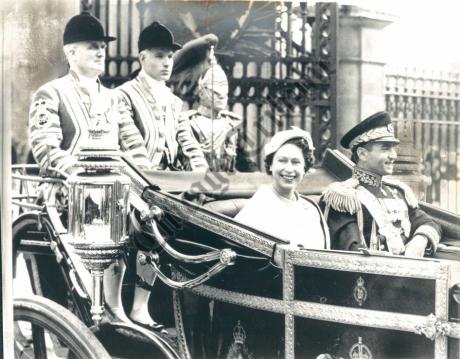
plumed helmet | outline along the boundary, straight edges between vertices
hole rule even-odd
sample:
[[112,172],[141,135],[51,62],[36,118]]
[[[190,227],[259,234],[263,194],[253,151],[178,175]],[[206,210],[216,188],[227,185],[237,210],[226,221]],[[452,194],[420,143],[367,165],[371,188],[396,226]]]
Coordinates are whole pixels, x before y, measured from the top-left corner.
[[116,38],[111,36],[106,36],[102,25],[98,19],[93,16],[88,12],[82,12],[82,13],[71,18],[66,25],[63,36],[63,41],[64,45],[84,41],[101,41],[108,42],[116,40]]
[[211,89],[222,96],[228,96],[228,80],[226,75],[221,66],[220,67],[217,63],[213,63],[206,71],[203,77],[200,78],[198,84],[199,89]]
[[[181,50],[177,51],[174,55],[174,65],[171,78],[171,82],[180,88],[185,84],[188,86],[188,92],[193,92],[198,86],[207,72],[213,65],[217,66],[221,70],[214,71],[214,77],[219,71],[219,75],[225,75],[211,52],[211,47],[216,47],[218,43],[218,37],[213,34],[208,34],[192,40],[186,43]],[[208,76],[212,76],[210,72]]]

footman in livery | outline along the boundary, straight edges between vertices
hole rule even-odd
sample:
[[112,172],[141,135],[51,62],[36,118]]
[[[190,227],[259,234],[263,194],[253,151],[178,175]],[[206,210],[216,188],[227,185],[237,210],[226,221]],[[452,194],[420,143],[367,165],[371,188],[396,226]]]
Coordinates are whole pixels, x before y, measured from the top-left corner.
[[185,161],[190,165],[188,169],[202,171],[207,169],[206,161],[198,143],[193,136],[190,127],[186,118],[181,116],[183,104],[181,100],[171,92],[165,83],[170,78],[173,65],[173,53],[182,47],[174,41],[172,33],[164,26],[158,22],[154,22],[140,32],[138,45],[141,68],[136,77],[117,88],[121,101],[139,129],[144,139],[150,161],[155,169],[160,170],[168,169],[173,170],[181,170]]
[[75,155],[81,146],[88,138],[88,127],[98,127],[101,131],[113,133],[113,141],[132,157],[137,165],[149,166],[147,155],[141,135],[135,126],[130,116],[123,112],[119,112],[120,104],[112,93],[100,83],[98,77],[105,69],[105,50],[107,42],[114,41],[114,37],[104,35],[104,31],[99,21],[88,13],[84,12],[71,18],[67,24],[63,36],[64,51],[70,67],[69,73],[65,76],[44,84],[33,96],[29,117],[30,144],[34,158],[42,169],[51,166],[66,173],[70,173],[76,161]]
[[[105,52],[107,42],[114,41],[114,37],[106,36],[100,21],[88,13],[84,12],[71,18],[66,25],[63,36],[64,52],[69,64],[69,73],[63,77],[44,84],[34,95],[30,109],[29,125],[31,150],[44,175],[53,167],[52,175],[59,171],[64,175],[70,174],[77,169],[77,155],[81,147],[86,145],[89,139],[89,132],[99,132],[111,141],[108,145],[121,148],[132,160],[136,165],[148,168],[150,165],[141,135],[134,124],[131,117],[122,108],[115,94],[101,84],[98,77],[103,73],[105,66]],[[106,272],[105,298],[108,306],[112,308],[116,317],[127,320],[121,304],[121,283],[125,266],[121,260],[119,264]],[[47,197],[56,192],[56,184],[42,183],[40,197]]]

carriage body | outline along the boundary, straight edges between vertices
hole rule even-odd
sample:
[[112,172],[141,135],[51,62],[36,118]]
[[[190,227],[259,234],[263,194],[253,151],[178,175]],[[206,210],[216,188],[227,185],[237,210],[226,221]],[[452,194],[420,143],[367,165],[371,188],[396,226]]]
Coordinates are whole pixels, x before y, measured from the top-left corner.
[[[458,358],[460,351],[460,314],[459,305],[460,261],[453,260],[459,255],[455,248],[443,246],[439,258],[414,259],[369,252],[346,252],[327,250],[293,250],[283,246],[283,241],[241,224],[232,218],[261,184],[270,182],[266,175],[258,173],[248,174],[140,172],[127,161],[125,172],[131,179],[130,204],[140,212],[155,206],[165,214],[157,223],[168,248],[154,238],[149,239],[159,259],[154,268],[164,283],[159,291],[153,293],[152,311],[174,326],[174,345],[170,345],[157,333],[155,345],[165,345],[169,350],[159,350],[167,357],[199,358],[208,357],[316,358],[322,354],[337,358]],[[16,223],[40,214],[47,219],[53,238],[45,244],[31,238],[17,238],[16,248],[34,255],[36,265],[43,266],[38,273],[44,277],[49,261],[40,259],[40,253],[54,256],[63,255],[66,260],[57,263],[63,275],[62,286],[68,289],[56,294],[50,298],[65,306],[71,292],[77,315],[87,326],[91,326],[87,299],[78,279],[79,270],[66,243],[66,230],[56,219],[58,215],[52,207],[36,208],[29,204],[29,212],[22,214]],[[327,184],[338,179],[345,170],[338,155],[331,156],[329,162],[307,175],[300,187],[301,194],[317,197]],[[427,210],[442,224],[446,236],[455,237],[460,230],[460,217],[426,205]],[[98,336],[111,354],[113,342]],[[223,256],[229,249],[235,256],[226,263]],[[204,259],[191,261],[191,257]],[[130,335],[128,342],[137,336]]]

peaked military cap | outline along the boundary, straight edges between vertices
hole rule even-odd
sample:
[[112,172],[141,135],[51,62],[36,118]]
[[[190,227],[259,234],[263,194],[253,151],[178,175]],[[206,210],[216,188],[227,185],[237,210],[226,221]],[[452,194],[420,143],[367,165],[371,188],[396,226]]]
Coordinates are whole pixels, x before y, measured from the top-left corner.
[[396,144],[400,142],[394,135],[394,130],[389,113],[382,111],[372,115],[361,122],[347,132],[342,138],[340,142],[343,147],[351,149],[361,144],[369,142],[388,142]]
[[71,18],[66,25],[63,36],[63,41],[64,45],[82,41],[101,41],[108,42],[116,40],[116,38],[111,36],[106,36],[102,25],[98,19],[93,16],[88,12],[82,12],[82,13]]
[[181,49],[183,47],[179,44],[175,43],[173,35],[169,29],[160,23],[156,21],[142,30],[139,36],[138,45],[139,52],[144,51],[142,50],[153,48],[155,47],[168,48],[174,51]]

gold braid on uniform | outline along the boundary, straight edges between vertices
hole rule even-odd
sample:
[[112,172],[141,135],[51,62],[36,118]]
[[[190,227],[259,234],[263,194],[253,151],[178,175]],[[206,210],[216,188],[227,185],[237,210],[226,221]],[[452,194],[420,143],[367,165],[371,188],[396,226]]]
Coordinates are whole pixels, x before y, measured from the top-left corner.
[[194,110],[182,112],[178,120],[177,135],[177,141],[182,150],[183,153],[187,158],[190,164],[191,169],[194,171],[206,170],[208,166],[207,162],[204,156],[199,143],[197,141],[193,135],[188,119],[197,112]]
[[[418,201],[414,193],[410,187],[406,184],[398,180],[394,179],[385,179],[384,183],[390,186],[395,187],[399,189],[404,193],[404,197],[409,207],[414,208],[414,209],[418,207]],[[436,250],[440,241],[440,236],[436,229],[430,225],[424,224],[417,228],[413,234],[413,236],[418,235],[422,235],[426,237],[431,244],[434,252]]]
[[418,206],[418,201],[414,193],[410,187],[406,184],[396,179],[387,179],[385,178],[383,182],[385,184],[394,187],[396,187],[401,190],[404,194],[405,199],[409,207],[413,208],[417,208]]
[[348,213],[351,215],[355,214],[362,244],[366,247],[366,243],[363,234],[364,223],[362,205],[357,196],[357,188],[359,184],[358,180],[354,178],[351,178],[342,182],[335,182],[329,185],[322,194],[322,199],[326,205],[324,213],[324,216],[327,222],[330,208],[343,213]]
[[335,210],[339,212],[343,212],[351,214],[355,214],[362,210],[361,204],[356,195],[356,188],[360,182],[353,178],[351,178],[343,182],[337,182],[333,183],[327,187],[323,193],[322,197],[327,206],[329,206]]

